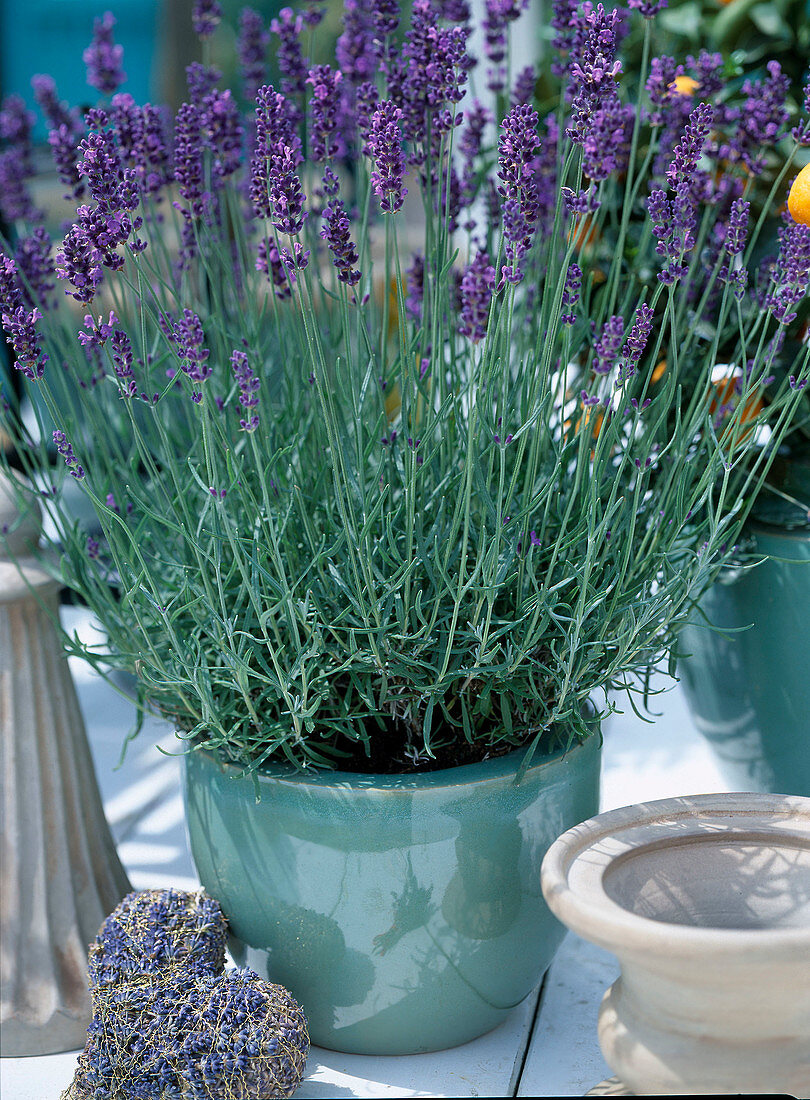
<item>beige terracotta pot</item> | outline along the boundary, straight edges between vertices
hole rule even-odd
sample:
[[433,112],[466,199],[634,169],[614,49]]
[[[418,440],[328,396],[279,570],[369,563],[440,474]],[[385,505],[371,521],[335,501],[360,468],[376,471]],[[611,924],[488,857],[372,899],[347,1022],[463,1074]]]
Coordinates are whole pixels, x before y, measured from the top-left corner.
[[621,976],[607,992],[600,1011],[599,1039],[606,1061],[633,1093],[785,1093],[810,1098],[810,799],[766,794],[715,794],[657,801],[604,813],[567,831],[550,847],[542,866],[542,890],[553,913],[577,934],[613,952],[621,963]]

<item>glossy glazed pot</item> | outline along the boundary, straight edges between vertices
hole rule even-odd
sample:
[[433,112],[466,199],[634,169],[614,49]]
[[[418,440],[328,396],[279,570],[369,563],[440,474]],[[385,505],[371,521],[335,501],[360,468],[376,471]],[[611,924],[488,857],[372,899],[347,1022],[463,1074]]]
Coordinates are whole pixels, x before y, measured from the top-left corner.
[[762,794],[716,794],[658,801],[607,812],[568,831],[549,849],[542,868],[543,893],[554,913],[576,933],[616,954],[622,974],[605,995],[599,1015],[599,1039],[605,1059],[632,1094],[678,1094],[781,1093],[810,1097],[810,799]]
[[600,742],[598,733],[570,751],[537,758],[518,783],[515,777],[525,754],[519,752],[477,764],[419,775],[371,775],[321,772],[307,777],[283,765],[258,775],[260,802],[253,779],[199,749],[185,757],[185,799],[191,850],[203,885],[222,905],[236,940],[231,948],[237,961],[286,986],[306,1009],[312,1042],[332,1049],[367,1054],[405,1054],[441,1049],[471,1040],[498,1025],[538,984],[565,932],[542,900],[538,873],[544,853],[558,833],[598,809]]
[[[730,785],[736,789],[810,796],[810,527],[785,527],[753,521],[747,527],[752,552],[769,558],[753,568],[726,571],[700,601],[701,613],[681,633],[680,649],[690,655],[679,661],[678,669],[695,724],[708,740]],[[722,634],[705,626],[706,619],[719,629],[734,632]]]

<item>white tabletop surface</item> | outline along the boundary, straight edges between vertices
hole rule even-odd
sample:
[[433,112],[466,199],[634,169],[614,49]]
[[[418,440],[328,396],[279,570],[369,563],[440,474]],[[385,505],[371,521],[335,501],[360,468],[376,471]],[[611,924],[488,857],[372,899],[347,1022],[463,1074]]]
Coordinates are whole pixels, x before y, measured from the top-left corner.
[[[444,1052],[408,1057],[364,1057],[312,1048],[304,1081],[296,1096],[303,1098],[533,1096],[579,1096],[612,1074],[601,1056],[595,1035],[600,997],[619,973],[614,957],[569,933],[539,989],[498,1028],[474,1042]],[[123,736],[133,725],[134,707],[78,659],[70,659],[106,810],[122,861],[135,889],[197,886],[184,829],[178,759],[159,753],[178,751],[169,725],[150,719],[118,768]],[[660,715],[652,724],[640,720],[630,708],[605,722],[602,785],[602,810],[659,798],[729,790],[708,749],[693,725],[678,687],[653,700]],[[3,1100],[57,1100],[72,1078],[76,1052],[43,1057],[0,1059],[0,1092]],[[65,625],[85,635],[90,629],[88,613],[68,607],[62,612]]]

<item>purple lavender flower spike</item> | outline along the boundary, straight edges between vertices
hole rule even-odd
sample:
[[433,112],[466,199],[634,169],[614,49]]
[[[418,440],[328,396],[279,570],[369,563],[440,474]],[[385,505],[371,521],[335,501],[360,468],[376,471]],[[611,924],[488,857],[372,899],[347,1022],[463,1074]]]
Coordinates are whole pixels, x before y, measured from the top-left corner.
[[374,30],[370,0],[345,0],[343,15],[343,31],[336,42],[336,58],[340,69],[347,84],[355,87],[373,80],[377,67],[377,58],[374,43]]
[[612,370],[619,352],[621,348],[624,334],[624,325],[623,318],[619,315],[612,315],[605,322],[594,350],[592,369],[596,375],[607,375]]
[[791,222],[779,230],[780,245],[779,252],[772,274],[772,288],[766,299],[766,306],[780,324],[786,325],[791,323],[797,316],[794,306],[803,300],[807,294],[810,277],[810,226]]
[[214,33],[222,18],[222,5],[216,0],[195,0],[191,15],[193,31],[200,37],[209,37]]
[[77,141],[74,129],[63,124],[48,133],[48,142],[51,147],[59,181],[68,189],[63,198],[77,201],[82,197],[85,187],[84,182],[79,174],[77,167]]
[[72,447],[64,433],[58,430],[53,430],[53,441],[59,454],[63,457],[66,466],[73,477],[81,481],[85,476],[85,472],[74,455]]
[[34,117],[27,109],[21,97],[13,95],[4,98],[0,112],[0,138],[8,144],[0,155],[0,210],[9,223],[16,220],[41,221],[41,214],[36,208],[28,191],[26,180],[34,175],[32,156],[31,134]]
[[41,348],[41,338],[36,329],[36,322],[41,316],[40,309],[26,310],[24,306],[19,306],[11,312],[2,312],[2,323],[7,337],[7,341],[13,348],[15,355],[15,366],[28,378],[33,381],[42,377],[49,356]]
[[635,114],[632,105],[622,105],[616,93],[605,97],[601,105],[592,114],[589,128],[582,143],[582,171],[594,183],[608,178],[613,172],[626,169],[629,159],[631,139]]
[[288,100],[269,84],[259,89],[257,97],[255,146],[250,169],[250,197],[256,213],[261,217],[270,217],[272,212],[270,203],[268,174],[270,161],[278,144],[281,143],[295,152],[296,165],[301,162],[300,143],[295,128],[293,112]]
[[583,145],[590,131],[594,114],[599,110],[616,110],[608,105],[616,96],[616,79],[621,72],[621,62],[615,58],[619,14],[616,10],[606,13],[602,3],[593,8],[589,4],[575,19],[575,31],[571,44],[569,67],[572,95],[571,124],[567,132],[575,144]]
[[539,143],[537,112],[528,104],[514,106],[502,123],[502,132],[499,140],[498,177],[501,182],[497,190],[504,200],[503,215],[503,233],[506,244],[507,263],[502,270],[502,275],[508,282],[517,283],[523,278],[519,268],[519,261],[531,246],[534,228],[540,214],[540,200],[537,177],[533,169],[535,153]]
[[244,351],[235,350],[231,357],[233,371],[239,390],[239,403],[247,412],[246,418],[240,419],[241,429],[247,432],[255,431],[259,423],[259,417],[254,411],[259,403],[257,394],[260,387],[260,382],[250,366],[248,356]]
[[732,285],[736,299],[741,300],[747,287],[748,274],[739,257],[744,250],[747,236],[750,202],[737,198],[732,203],[726,224],[723,245],[726,255],[726,259],[719,269],[719,279]]
[[275,244],[271,241],[259,241],[255,269],[266,275],[274,288],[275,296],[280,299],[285,299],[291,296],[291,284],[295,279],[294,273],[289,272]]
[[504,90],[506,73],[504,63],[507,53],[508,26],[518,18],[528,5],[526,0],[485,0],[485,13],[482,22],[482,29],[484,34],[485,54],[492,66],[487,73],[487,86],[490,91],[499,92]]
[[492,113],[477,100],[473,100],[472,104],[465,112],[465,126],[461,133],[457,148],[462,160],[462,201],[469,204],[475,196],[476,179],[475,162],[482,150],[484,132],[487,126],[495,120]]
[[35,101],[42,111],[50,127],[56,129],[63,125],[68,127],[72,131],[81,130],[81,123],[77,111],[68,108],[67,104],[60,100],[54,80],[50,75],[42,74],[36,74],[30,79]]
[[668,0],[628,0],[628,8],[638,10],[645,19],[651,19],[660,11],[664,9],[668,6]]
[[221,186],[225,178],[237,172],[241,164],[243,131],[238,106],[230,90],[220,91],[214,90],[203,99],[199,116],[201,136],[204,147],[211,152],[211,175],[216,187]]
[[297,149],[292,148],[279,141],[269,151],[267,167],[268,199],[272,223],[280,232],[293,236],[301,231],[306,217],[302,187],[296,170],[299,162],[299,155]]
[[199,108],[207,96],[214,91],[222,76],[221,71],[212,66],[207,66],[199,62],[192,62],[186,69],[186,80],[189,93],[189,102]]
[[338,271],[338,279],[350,286],[354,286],[361,280],[361,272],[355,267],[359,261],[359,255],[350,235],[350,223],[343,202],[334,195],[328,202],[324,215],[324,227],[319,235],[326,241],[333,256],[333,262]]
[[199,318],[191,309],[185,308],[182,316],[174,325],[177,352],[183,370],[193,381],[200,382],[205,380],[210,376],[212,368],[208,362],[210,352],[204,345],[204,336],[202,324]]
[[436,0],[436,5],[439,15],[447,21],[461,24],[468,23],[470,19],[470,6],[468,0]]
[[70,292],[73,298],[86,304],[90,303],[103,279],[102,263],[103,259],[102,253],[95,241],[91,239],[82,223],[71,226],[56,257],[56,270],[59,278],[69,281],[75,289]]
[[531,104],[534,98],[537,75],[534,66],[530,65],[522,69],[516,77],[512,93],[512,105]]
[[110,341],[111,353],[114,366],[114,371],[120,385],[120,397],[130,399],[138,396],[137,386],[132,368],[133,354],[131,343],[126,333],[121,330],[115,330]]
[[314,161],[327,161],[341,153],[341,144],[338,131],[342,75],[339,70],[332,70],[329,65],[317,65],[308,72],[307,83],[313,87],[311,102],[310,151]]
[[804,87],[803,113],[804,117],[791,132],[794,141],[803,146],[810,145],[810,78]]
[[732,160],[741,160],[754,175],[760,174],[765,166],[764,150],[775,145],[783,133],[789,118],[785,100],[790,87],[790,80],[782,71],[778,62],[770,61],[767,66],[769,76],[763,80],[757,81],[748,80],[743,84],[742,93],[747,97],[741,107],[737,132],[730,144],[721,154]]
[[684,97],[680,96],[674,83],[677,77],[683,74],[683,66],[676,64],[674,58],[666,55],[652,58],[648,79],[645,86],[650,99],[651,107],[648,114],[651,125],[658,127],[664,125],[671,111],[672,106],[676,104],[682,107]]
[[282,76],[282,89],[287,96],[304,95],[307,72],[307,66],[303,58],[300,41],[300,35],[303,28],[303,18],[295,14],[291,8],[285,7],[280,10],[277,18],[271,21],[270,29],[279,39],[276,57],[278,66]]
[[399,23],[400,15],[400,9],[399,0],[374,0],[371,6],[371,12],[380,56],[384,56],[383,46],[384,40],[395,31]]
[[247,101],[251,102],[255,100],[261,86],[266,83],[266,52],[270,37],[269,32],[265,29],[261,15],[251,8],[245,6],[240,13],[237,46],[244,96]]
[[707,138],[713,124],[715,115],[714,108],[709,104],[701,102],[690,114],[680,140],[673,152],[673,159],[666,173],[670,186],[674,187],[680,182],[690,182],[695,172]]
[[23,298],[15,262],[10,256],[0,252],[0,312],[13,314],[15,310],[23,305]]
[[19,272],[23,276],[22,283],[24,296],[30,305],[39,305],[41,309],[47,311],[55,305],[53,299],[55,268],[51,253],[51,239],[45,228],[40,226],[36,228],[30,236],[20,238],[15,249],[15,259]]
[[471,339],[474,344],[480,341],[486,334],[489,311],[496,279],[496,272],[485,252],[479,252],[467,268],[461,281],[461,303],[459,333]]
[[101,17],[94,20],[93,38],[89,46],[84,50],[83,59],[87,69],[87,83],[105,95],[111,95],[128,78],[122,68],[123,47],[113,42],[113,30],[117,21],[109,10]]
[[568,325],[574,325],[576,321],[576,316],[574,309],[579,301],[582,279],[582,271],[578,264],[572,262],[569,266],[566,276],[562,298],[562,308],[567,311],[561,314],[561,321]]
[[633,325],[629,333],[623,350],[625,361],[620,371],[619,378],[620,383],[630,379],[635,373],[651,333],[654,316],[654,309],[643,302],[636,310]]
[[180,194],[186,201],[190,214],[195,217],[201,217],[205,213],[208,196],[204,189],[204,172],[202,150],[202,123],[199,109],[192,104],[184,103],[178,110],[175,124],[174,175],[179,187]]
[[411,264],[406,273],[407,287],[407,292],[405,301],[406,311],[417,323],[421,322],[424,293],[424,257],[417,251],[413,256]]
[[401,209],[407,191],[403,186],[405,171],[405,160],[402,148],[402,134],[401,123],[404,114],[392,101],[382,100],[372,116],[370,132],[366,147],[370,156],[374,159],[376,167],[371,176],[372,187],[380,199],[381,209],[385,212],[394,213]]

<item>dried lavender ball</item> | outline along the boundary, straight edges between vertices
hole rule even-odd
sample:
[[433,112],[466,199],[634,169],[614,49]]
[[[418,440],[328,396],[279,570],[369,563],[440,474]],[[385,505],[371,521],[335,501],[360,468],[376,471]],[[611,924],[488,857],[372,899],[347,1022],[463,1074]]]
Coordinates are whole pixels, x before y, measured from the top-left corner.
[[197,983],[192,997],[183,1004],[180,1013],[179,1051],[175,1062],[183,1087],[183,1095],[198,1100],[247,1100],[292,1096],[303,1078],[310,1044],[306,1018],[300,1006],[283,987],[264,981],[252,969],[228,970],[218,978],[204,978]]
[[91,992],[120,981],[153,980],[163,973],[182,974],[186,980],[219,973],[223,970],[227,925],[219,904],[202,890],[190,892],[168,889],[129,893],[105,920],[94,942],[90,945],[88,959]]
[[172,979],[145,984],[140,980],[110,985],[94,992],[94,1016],[73,1082],[62,1100],[239,1100],[264,1100],[292,1096],[303,1078],[309,1047],[307,1021],[301,1008],[283,987],[263,981],[250,969],[209,976],[179,987]]

